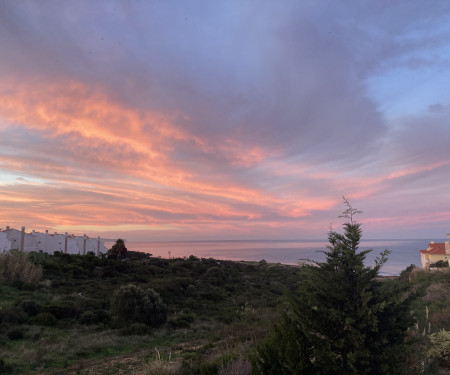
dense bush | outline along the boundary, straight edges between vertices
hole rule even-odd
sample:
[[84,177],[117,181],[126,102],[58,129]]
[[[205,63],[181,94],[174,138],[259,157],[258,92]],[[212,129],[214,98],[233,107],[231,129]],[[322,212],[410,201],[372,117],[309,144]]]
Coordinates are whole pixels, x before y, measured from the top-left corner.
[[159,294],[152,289],[143,289],[133,284],[129,284],[120,287],[114,294],[111,305],[113,314],[116,318],[119,324],[126,325],[133,323],[142,323],[156,327],[166,322],[167,318],[167,307],[163,302]]
[[110,322],[111,318],[110,313],[105,310],[102,309],[98,310],[88,310],[83,312],[79,318],[80,323],[89,325],[90,324],[107,324]]
[[450,368],[450,332],[443,330],[432,334],[429,337],[431,347],[428,351],[428,356],[432,359],[436,360],[441,366],[446,368]]
[[29,318],[27,314],[23,312],[18,306],[7,309],[0,309],[0,323],[13,324],[22,324],[26,322]]
[[152,255],[153,254],[143,252],[135,251],[128,250],[126,254],[128,259],[150,259]]
[[50,326],[52,326],[56,324],[57,320],[51,313],[47,312],[43,312],[36,315],[33,320],[33,323],[37,325]]
[[141,336],[149,334],[151,331],[149,326],[143,323],[132,323],[132,324],[120,330],[120,334],[123,335],[134,335]]
[[180,315],[175,317],[170,320],[169,320],[168,324],[173,328],[189,328],[190,326],[194,321],[194,316],[191,314],[182,314]]
[[24,334],[22,330],[18,329],[13,329],[7,332],[7,337],[11,340],[17,340],[22,339],[24,338]]
[[442,268],[447,267],[448,269],[449,265],[449,262],[447,261],[440,260],[436,262],[435,263],[430,265],[430,268]]
[[64,266],[63,269],[65,273],[69,273],[70,276],[76,278],[85,278],[88,274],[87,270],[79,265],[75,264],[68,264]]
[[80,317],[80,323],[85,324],[93,324],[97,323],[98,319],[98,318],[94,311],[90,310],[83,312]]
[[0,374],[8,374],[12,372],[11,366],[8,366],[3,359],[0,358]]
[[73,302],[69,300],[63,300],[52,304],[48,308],[48,312],[49,312],[58,319],[68,319],[77,318],[81,312],[79,307]]
[[27,314],[31,317],[33,317],[35,316],[42,311],[42,306],[32,300],[25,300],[20,303],[20,305],[21,309]]

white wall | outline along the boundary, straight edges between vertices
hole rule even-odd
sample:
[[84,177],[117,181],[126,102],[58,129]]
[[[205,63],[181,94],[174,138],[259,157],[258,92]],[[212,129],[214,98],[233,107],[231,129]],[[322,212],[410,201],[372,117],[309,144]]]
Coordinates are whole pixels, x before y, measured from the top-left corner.
[[21,241],[21,231],[14,229],[10,229],[5,232],[7,238],[10,243],[10,249],[20,249]]
[[6,232],[4,232],[0,231],[0,252],[6,251],[11,249],[11,244],[9,240],[7,239]]
[[[55,233],[51,234],[47,232],[43,233],[34,231],[31,233],[25,233],[24,238],[24,251],[41,251],[53,254],[53,252],[58,251],[65,252],[65,235]],[[3,251],[13,249],[20,249],[22,232],[15,229],[10,229],[4,232],[0,231],[0,251]],[[67,253],[72,254],[78,254],[83,255],[84,243],[84,236],[78,236],[68,235],[67,240]],[[93,252],[97,255],[98,245],[98,238],[86,238],[86,254],[89,252]],[[100,252],[105,253],[107,250],[102,241],[100,239]]]

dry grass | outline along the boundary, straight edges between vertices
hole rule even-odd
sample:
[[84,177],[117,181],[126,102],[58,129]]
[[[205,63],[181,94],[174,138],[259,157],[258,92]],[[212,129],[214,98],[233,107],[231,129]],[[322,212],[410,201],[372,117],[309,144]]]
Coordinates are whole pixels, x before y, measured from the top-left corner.
[[450,285],[447,283],[432,283],[426,290],[426,295],[422,297],[422,300],[426,303],[436,302],[441,301],[445,301],[449,298],[450,292]]
[[174,375],[179,373],[181,366],[179,361],[172,362],[170,356],[168,360],[164,361],[161,357],[160,352],[155,348],[156,355],[154,360],[148,363],[144,368],[144,375]]
[[0,277],[5,280],[10,281],[20,280],[25,283],[37,283],[42,279],[43,275],[42,267],[34,264],[29,258],[29,254],[14,250],[0,254]]
[[249,361],[241,358],[236,360],[228,362],[227,366],[219,371],[219,375],[249,375],[251,372],[251,365]]

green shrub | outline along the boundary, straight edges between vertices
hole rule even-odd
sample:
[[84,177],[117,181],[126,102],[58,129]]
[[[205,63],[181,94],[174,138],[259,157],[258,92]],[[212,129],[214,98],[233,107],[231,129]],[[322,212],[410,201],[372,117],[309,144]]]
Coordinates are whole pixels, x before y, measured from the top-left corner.
[[81,312],[79,307],[73,302],[69,300],[63,300],[49,306],[47,311],[58,319],[68,319],[77,318]]
[[18,329],[13,329],[7,332],[7,337],[11,340],[17,340],[22,339],[24,338],[24,334],[22,330]]
[[100,298],[94,299],[86,298],[82,300],[83,306],[85,310],[99,310],[105,308],[107,305],[109,308],[109,300],[107,300]]
[[97,317],[97,323],[108,324],[110,323],[111,319],[111,312],[103,309],[100,310],[95,310],[95,313]]
[[128,284],[120,287],[114,294],[111,306],[113,315],[115,316],[119,324],[126,325],[133,323],[143,323],[152,326],[158,326],[166,322],[167,318],[167,307],[163,302],[159,294],[152,289],[143,289],[132,284]]
[[120,334],[125,335],[136,335],[141,336],[149,334],[151,332],[150,327],[143,323],[134,323],[120,330]]
[[98,309],[100,310],[87,310],[82,313],[79,318],[80,323],[89,325],[92,324],[106,324],[110,322],[111,318],[110,312],[102,309]]
[[0,374],[8,374],[12,372],[12,370],[11,366],[7,365],[4,360],[0,358]]
[[46,262],[45,261],[44,265],[43,265],[46,271],[59,271],[61,269],[60,265],[56,262],[52,260],[50,260]]
[[190,314],[183,314],[181,315],[168,321],[168,324],[173,328],[189,328],[192,322],[193,324],[194,320],[194,316]]
[[86,324],[88,325],[97,323],[98,318],[94,311],[90,310],[83,312],[80,317],[80,319],[79,319],[82,324]]
[[18,307],[13,307],[10,309],[0,309],[0,323],[13,324],[22,324],[28,321],[29,318],[27,314],[26,314]]
[[64,272],[69,274],[70,275],[75,278],[84,278],[86,277],[88,273],[87,270],[80,266],[75,264],[68,264],[63,267]]
[[210,362],[205,359],[201,358],[191,363],[183,362],[181,370],[181,373],[186,374],[211,375],[218,374],[220,368],[222,364],[218,361],[214,361]]
[[194,297],[194,299],[197,295],[197,290],[195,286],[191,284],[186,288],[185,292],[185,296],[188,297]]
[[152,254],[143,252],[135,251],[128,250],[126,254],[128,259],[150,259]]
[[37,325],[52,326],[56,324],[57,320],[55,317],[55,316],[48,312],[43,312],[36,315],[33,320],[33,323]]
[[21,309],[27,314],[31,317],[33,317],[35,316],[42,311],[42,306],[32,300],[25,300],[20,303],[20,305]]
[[447,261],[440,260],[436,262],[435,263],[430,265],[430,268],[443,268],[447,267],[448,269],[449,265],[449,262]]
[[427,353],[429,358],[437,360],[439,364],[443,367],[450,368],[450,332],[443,330],[434,333],[429,336],[430,344],[430,348]]

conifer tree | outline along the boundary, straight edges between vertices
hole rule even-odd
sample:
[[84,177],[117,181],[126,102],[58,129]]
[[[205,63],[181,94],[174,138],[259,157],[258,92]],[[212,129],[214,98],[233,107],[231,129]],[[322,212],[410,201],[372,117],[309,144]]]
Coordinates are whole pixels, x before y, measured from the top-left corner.
[[117,239],[114,245],[109,249],[107,253],[110,258],[119,259],[121,259],[126,258],[127,252],[128,251],[125,245],[125,243],[123,239]]
[[312,262],[304,267],[303,277],[298,294],[291,297],[290,307],[274,325],[272,330],[266,340],[259,348],[252,360],[252,374],[394,374],[401,373],[399,359],[407,329],[414,323],[410,312],[408,299],[402,298],[403,292],[396,291],[377,279],[380,269],[387,259],[388,249],[381,253],[372,267],[365,266],[364,261],[370,250],[358,251],[362,232],[361,225],[353,217],[362,212],[353,208],[348,200],[344,198],[346,209],[341,216],[348,220],[343,226],[344,234],[330,230],[328,236],[329,244],[325,262]]

